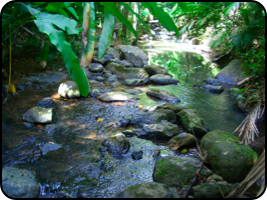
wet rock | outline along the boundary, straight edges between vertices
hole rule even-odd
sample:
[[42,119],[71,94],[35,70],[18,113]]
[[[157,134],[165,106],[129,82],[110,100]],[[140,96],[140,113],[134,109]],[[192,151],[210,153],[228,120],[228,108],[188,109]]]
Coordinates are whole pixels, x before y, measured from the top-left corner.
[[143,129],[147,134],[148,138],[159,139],[169,139],[173,137],[178,134],[179,134],[179,130],[178,126],[165,120],[162,120],[160,123],[156,124],[145,124],[143,125]]
[[147,183],[142,183],[131,186],[126,189],[122,192],[115,196],[118,198],[180,198],[180,197],[176,192],[176,191],[172,189],[161,183],[151,182],[145,182]]
[[62,145],[54,143],[55,142],[48,142],[46,143],[41,147],[42,155],[44,155],[51,151],[54,151],[62,147]]
[[56,125],[54,124],[48,124],[47,126],[46,124],[45,131],[48,135],[52,135],[56,133],[58,131],[59,131],[60,128]]
[[170,102],[175,103],[180,102],[180,101],[176,96],[169,92],[163,89],[155,88],[150,88],[152,89],[148,89],[146,93],[147,95],[157,99]]
[[147,84],[149,80],[150,79],[125,79],[124,82],[125,85],[133,87]]
[[29,89],[33,87],[33,83],[29,81],[25,83],[25,88],[28,89]]
[[177,113],[178,118],[187,132],[193,133],[193,130],[196,136],[202,136],[208,132],[208,128],[207,128],[205,123],[203,119],[199,117],[197,113],[196,114],[196,110],[192,109],[185,109]]
[[105,81],[105,78],[101,76],[97,76],[96,79],[96,80],[101,82]]
[[23,80],[28,80],[26,81],[34,82],[36,83],[49,85],[53,83],[59,82],[64,79],[68,77],[68,74],[60,72],[54,72],[45,70],[47,71],[43,73],[32,73],[31,76],[27,77],[24,77]]
[[155,74],[157,75],[154,75],[150,77],[150,81],[155,84],[165,85],[172,84],[177,84],[179,81],[178,80],[173,78],[169,75]]
[[244,70],[243,69],[243,62],[239,60],[232,60],[229,64],[222,69],[215,77],[215,78],[220,80],[222,82],[235,85],[239,82],[244,79],[243,74]]
[[108,47],[106,51],[106,54],[110,54],[114,57],[113,58],[119,59],[117,60],[120,60],[121,54],[118,49],[110,47]]
[[101,72],[103,69],[103,65],[99,63],[92,63],[88,65],[88,69],[92,72]]
[[19,169],[15,167],[4,167],[2,171],[2,188],[5,193],[11,198],[37,198],[39,195],[39,190],[40,190],[38,182],[36,180],[35,176],[35,172],[24,169]]
[[164,103],[156,108],[158,109],[156,110],[165,109],[169,109],[176,113],[177,113],[185,109],[190,109],[187,107],[178,105],[171,103],[165,103],[167,102]]
[[118,81],[114,81],[116,82],[112,82],[110,85],[111,88],[114,88],[120,86],[122,84]]
[[44,108],[37,106],[30,109],[25,113],[23,114],[22,119],[28,122],[35,123],[53,123],[53,108]]
[[84,72],[87,78],[87,79],[91,78],[91,73],[90,72],[87,68],[83,67],[80,68],[84,71]]
[[139,137],[144,138],[143,136],[145,136],[147,134],[143,129],[139,128],[134,128],[136,129],[131,129],[123,130],[122,133],[127,137],[131,137],[135,136]]
[[[202,162],[198,159],[193,157],[181,157],[171,156],[167,156],[157,160],[154,167],[153,178],[154,181],[166,184],[168,186],[174,186],[179,187],[186,184],[190,184],[189,183],[195,175],[195,171],[200,167],[201,163]],[[200,174],[201,177],[206,177],[211,176],[212,172],[206,168],[203,168]]]
[[116,92],[108,92],[99,96],[99,99],[102,101],[106,102],[123,101],[134,101],[138,99],[138,98],[130,94],[124,92],[118,91],[114,91]]
[[130,94],[135,95],[142,93],[142,90],[138,89],[124,89],[123,91]]
[[154,65],[148,65],[144,66],[144,68],[150,76],[156,75],[157,74],[170,75],[166,69],[162,67]]
[[258,157],[257,153],[250,149],[247,145],[239,144],[239,139],[230,133],[222,131],[216,130],[203,135],[205,136],[201,140],[200,147],[202,151],[207,150],[207,162],[209,163],[216,173],[223,177],[223,179],[229,182],[234,183],[241,182],[245,177],[252,167]]
[[127,139],[124,134],[120,132],[115,132],[117,133],[113,133],[109,138],[104,140],[102,143],[103,146],[106,147],[107,147],[107,149],[112,155],[117,156],[127,153],[130,147],[130,143]]
[[142,66],[147,65],[148,58],[146,54],[139,48],[135,46],[127,45],[119,45],[114,48],[115,49],[119,49],[117,50],[121,53],[121,57],[122,61],[124,59],[132,63],[134,67],[144,67]]
[[188,133],[181,133],[177,135],[172,138],[168,143],[168,147],[172,150],[176,150],[180,148],[181,147],[193,144],[194,142],[195,144],[195,139],[196,139],[192,134]]
[[213,93],[219,93],[223,92],[224,88],[221,86],[215,86],[209,85],[206,85],[199,87],[203,89],[206,91]]
[[166,120],[172,123],[174,123],[176,120],[176,115],[173,111],[166,109],[160,112],[154,111],[145,112],[143,111],[138,111],[132,114],[126,115],[121,119],[118,121],[125,119],[129,120],[128,121],[128,125],[138,126],[141,127],[145,124],[154,124],[158,123],[163,120]]
[[140,150],[136,151],[133,151],[132,156],[133,159],[136,160],[142,159],[143,151],[144,150]]
[[102,94],[113,91],[110,89],[100,88],[96,88],[98,89],[93,89],[90,91],[90,95],[95,98],[101,95]]
[[129,68],[133,67],[133,64],[130,62],[126,60],[116,60],[118,61],[114,61],[117,63],[124,66],[124,67]]
[[118,79],[117,75],[112,75],[108,77],[107,82],[114,82],[118,80]]
[[[214,174],[207,178],[209,181],[199,185],[195,186],[192,187],[192,194],[194,197],[195,198],[222,198],[228,195],[233,189],[232,185],[223,180],[221,176]],[[223,194],[224,196],[221,195]]]
[[222,84],[220,80],[218,79],[206,79],[203,81],[207,84],[215,86],[218,86]]
[[25,90],[25,86],[23,85],[18,85],[16,88],[18,89],[16,90],[23,91]]
[[63,98],[70,98],[68,99],[79,98],[81,96],[80,93],[79,89],[75,82],[73,81],[69,81],[61,83],[58,89],[58,94]]
[[106,67],[106,69],[117,75],[120,79],[130,79],[134,78],[141,79],[148,79],[149,77],[148,73],[143,69],[141,68],[127,68],[122,65],[121,65],[117,63],[111,62]]
[[46,97],[44,98],[37,103],[37,107],[38,106],[45,108],[53,107],[55,104],[55,102],[50,97]]
[[32,128],[34,125],[31,123],[22,123],[28,128]]

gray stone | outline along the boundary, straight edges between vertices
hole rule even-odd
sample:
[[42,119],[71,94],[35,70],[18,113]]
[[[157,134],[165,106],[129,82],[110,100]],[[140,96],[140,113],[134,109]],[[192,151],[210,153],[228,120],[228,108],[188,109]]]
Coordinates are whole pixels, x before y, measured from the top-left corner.
[[196,139],[192,134],[188,133],[181,133],[177,135],[172,138],[168,143],[168,147],[172,150],[176,150],[180,148],[181,147],[193,144],[193,142],[194,144]]
[[36,198],[39,196],[39,192],[40,188],[38,183],[36,180],[35,176],[35,172],[24,169],[19,169],[15,167],[4,167],[2,170],[2,188],[4,192],[8,195],[8,197],[16,199],[17,198]]
[[103,65],[99,63],[92,63],[88,65],[88,69],[92,72],[101,72],[103,69]]
[[117,75],[118,78],[123,80],[126,79],[136,78],[139,79],[148,79],[149,77],[148,73],[142,68],[127,68],[122,65],[119,64],[114,62],[110,62],[106,67],[106,69]]
[[42,84],[46,84],[49,85],[53,83],[60,82],[62,80],[67,78],[68,76],[68,74],[60,72],[54,72],[45,70],[47,71],[43,73],[33,73],[28,77],[24,77],[23,80],[25,80]]
[[110,85],[112,89],[113,88],[120,86],[122,84],[118,81],[114,81],[116,82],[112,82]]
[[142,159],[143,151],[144,150],[140,150],[136,151],[133,151],[132,156],[133,160],[137,160]]
[[243,62],[239,60],[232,60],[229,64],[222,69],[215,77],[215,78],[220,80],[222,82],[235,85],[246,77],[243,77],[243,73],[244,71],[243,66]]
[[29,89],[33,87],[33,83],[29,81],[25,83],[25,88],[28,89]]
[[130,94],[124,92],[118,91],[114,91],[116,92],[108,92],[99,96],[99,99],[102,101],[106,102],[123,101],[134,101],[138,99],[138,98]]
[[62,147],[62,145],[54,143],[55,142],[48,142],[46,143],[41,147],[42,155],[44,155],[51,151],[54,151]]
[[179,134],[179,130],[178,126],[165,120],[162,120],[160,123],[156,124],[145,124],[143,125],[143,129],[147,134],[148,138],[155,139],[169,139],[173,137],[178,134]]
[[157,74],[170,75],[166,69],[162,67],[154,65],[148,65],[144,66],[144,68],[150,76],[156,75]]
[[223,92],[224,88],[221,86],[215,86],[209,85],[206,85],[199,87],[203,89],[206,91],[213,93],[219,93]]
[[216,130],[204,135],[200,143],[200,147],[202,151],[207,150],[207,161],[211,166],[216,173],[223,177],[227,182],[234,183],[241,182],[246,176],[254,164],[258,157],[257,153],[250,148],[246,145],[242,144],[237,144],[239,143],[239,139],[230,133],[222,131]]
[[206,79],[203,81],[207,84],[215,86],[218,86],[222,84],[220,80],[218,79]]
[[48,135],[52,135],[56,133],[58,131],[59,131],[60,128],[56,125],[54,124],[48,124],[47,126],[46,124],[45,131]]
[[25,113],[23,114],[22,119],[28,122],[35,123],[53,123],[53,108],[44,108],[37,106],[30,109]]
[[178,80],[173,78],[169,75],[155,74],[157,75],[154,75],[150,77],[150,81],[155,84],[165,85],[172,84],[177,84],[179,81]]
[[50,97],[46,97],[44,98],[37,103],[37,107],[38,106],[45,108],[53,107],[55,104],[55,102]]
[[135,95],[142,93],[142,90],[138,89],[124,89],[123,91],[130,94]]
[[118,80],[118,79],[117,75],[112,75],[108,77],[107,82],[114,82]]
[[80,92],[78,87],[74,81],[66,81],[68,82],[61,83],[58,89],[58,94],[63,98],[68,98],[70,99],[75,98],[79,98],[81,96],[80,93]]
[[96,88],[98,89],[93,89],[90,91],[90,95],[95,98],[101,95],[102,94],[113,91],[110,89],[100,88]]
[[176,113],[177,113],[185,109],[190,109],[187,107],[178,105],[171,103],[165,103],[167,102],[164,103],[161,105],[157,107],[157,110],[165,109],[169,109]]
[[172,189],[161,183],[151,182],[144,182],[146,183],[142,183],[131,186],[126,189],[122,192],[115,196],[118,198],[180,198],[180,196]]
[[87,68],[83,67],[80,68],[84,71],[84,72],[87,78],[87,79],[91,78],[91,73],[90,72]]
[[127,139],[124,134],[120,132],[115,132],[117,133],[113,133],[109,138],[104,140],[102,143],[103,146],[106,147],[107,147],[107,149],[111,154],[115,156],[119,156],[127,153],[130,147],[130,143]]
[[192,109],[184,109],[178,113],[177,114],[178,117],[181,123],[186,130],[188,132],[193,133],[193,130],[196,136],[202,136],[208,132],[208,128],[207,128],[205,123],[203,119],[199,117],[197,113],[196,114],[196,110]]
[[144,85],[148,83],[149,81],[149,79],[125,79],[124,82],[125,85],[134,87],[137,86]]
[[101,82],[105,81],[105,78],[101,76],[97,76],[96,79],[96,80]]
[[132,63],[134,67],[144,67],[142,66],[147,65],[148,59],[147,55],[139,48],[135,46],[127,45],[119,45],[114,48],[117,49],[118,49],[121,54],[121,59],[123,59],[127,60]]
[[148,89],[146,93],[147,95],[157,99],[170,102],[175,103],[180,102],[180,101],[176,96],[169,92],[163,89],[157,88],[150,88],[152,89]]

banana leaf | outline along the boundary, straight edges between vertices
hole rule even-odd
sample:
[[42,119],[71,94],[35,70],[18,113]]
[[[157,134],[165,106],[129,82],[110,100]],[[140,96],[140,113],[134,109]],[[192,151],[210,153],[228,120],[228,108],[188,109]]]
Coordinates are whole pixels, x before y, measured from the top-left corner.
[[157,3],[155,2],[141,2],[142,5],[148,9],[149,9],[150,13],[158,19],[162,26],[164,26],[168,31],[172,31],[173,30],[176,34],[178,38],[179,36],[179,31],[177,27],[171,17],[164,11],[162,7],[158,7]]
[[127,29],[134,33],[135,36],[138,40],[138,35],[137,33],[130,22],[129,22],[119,10],[115,4],[114,2],[99,2],[103,5],[104,5],[108,12],[110,13],[119,19],[122,23],[126,25]]
[[[61,15],[45,13],[26,5],[21,2],[21,8],[29,12],[37,18],[34,21],[40,31],[47,34],[52,44],[54,44],[61,53],[63,57],[64,62],[69,72],[71,77],[78,87],[82,96],[87,97],[89,93],[89,86],[88,81],[84,73],[79,64],[79,60],[71,48],[71,46],[66,40],[63,31],[64,30],[68,34],[77,34],[80,32],[76,28],[77,22],[66,17]],[[55,27],[57,27],[63,30],[60,30]]]
[[103,27],[103,32],[102,30],[101,36],[99,42],[99,48],[98,55],[98,59],[101,59],[104,55],[108,45],[110,41],[111,36],[112,36],[114,24],[115,24],[115,20],[113,15],[106,11],[105,10],[105,15]]

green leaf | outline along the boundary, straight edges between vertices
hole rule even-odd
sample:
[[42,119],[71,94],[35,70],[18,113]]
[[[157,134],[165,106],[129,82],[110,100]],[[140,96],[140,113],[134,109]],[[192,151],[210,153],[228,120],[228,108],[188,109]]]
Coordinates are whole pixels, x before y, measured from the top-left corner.
[[178,38],[179,36],[179,32],[177,27],[171,17],[164,11],[162,7],[158,7],[156,2],[141,2],[141,4],[145,7],[149,9],[150,13],[158,19],[162,26],[164,26],[168,31],[172,31],[173,30],[176,34]]
[[100,41],[99,39],[99,44],[98,59],[101,59],[105,53],[106,50],[110,40],[111,36],[113,32],[113,28],[115,23],[115,20],[113,15],[106,11],[105,14],[104,22],[103,26],[103,30],[101,34]]
[[135,15],[136,15],[136,16],[144,26],[148,32],[149,33],[151,34],[149,35],[153,35],[150,30],[146,24],[142,19],[139,14],[135,13],[129,5],[123,2],[119,2],[123,5]]
[[44,44],[42,48],[41,55],[41,57],[40,55],[41,60],[47,61],[49,50],[49,45]]
[[55,15],[41,12],[22,3],[21,2],[22,9],[26,10],[35,15],[36,19],[34,21],[40,31],[48,35],[51,43],[55,45],[58,50],[62,54],[65,65],[69,72],[71,77],[77,85],[79,89],[82,96],[87,97],[89,93],[89,86],[87,78],[84,73],[79,64],[79,60],[71,48],[71,46],[66,40],[64,34],[61,30],[57,30],[54,25],[64,30],[67,30],[68,34],[74,33],[78,33],[78,31],[75,31],[75,27],[77,24],[77,22],[69,19],[61,15]]
[[108,12],[115,16],[116,17],[124,24],[125,24],[128,29],[129,30],[134,33],[135,37],[138,38],[138,34],[137,33],[130,22],[129,22],[119,10],[116,6],[115,3],[111,2],[99,2],[103,5],[104,5]]
[[54,13],[61,14],[67,17],[68,17],[68,14],[62,9],[67,7],[65,5],[63,2],[49,2],[47,6],[44,8],[49,12]]

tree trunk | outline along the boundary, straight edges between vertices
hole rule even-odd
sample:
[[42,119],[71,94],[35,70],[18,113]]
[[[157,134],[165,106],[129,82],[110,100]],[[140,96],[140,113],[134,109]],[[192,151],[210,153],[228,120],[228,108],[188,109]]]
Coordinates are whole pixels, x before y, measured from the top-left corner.
[[[123,23],[121,36],[125,38],[126,38],[127,30],[125,23],[124,25]],[[127,19],[128,19],[128,15],[129,11],[126,7],[124,7],[123,12],[124,17]],[[129,4],[129,2],[125,2],[125,4]]]

